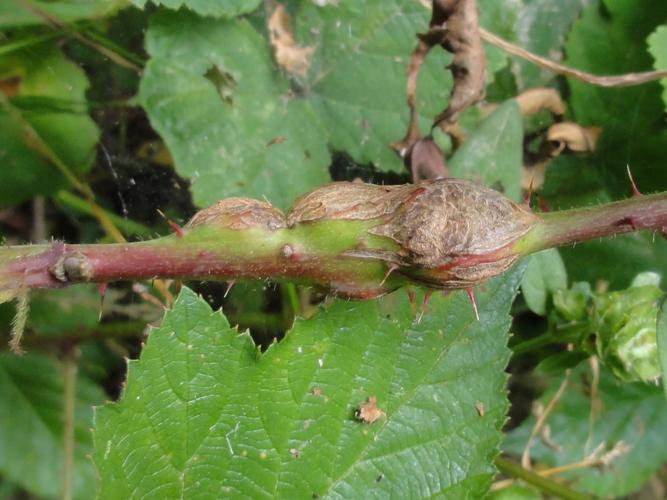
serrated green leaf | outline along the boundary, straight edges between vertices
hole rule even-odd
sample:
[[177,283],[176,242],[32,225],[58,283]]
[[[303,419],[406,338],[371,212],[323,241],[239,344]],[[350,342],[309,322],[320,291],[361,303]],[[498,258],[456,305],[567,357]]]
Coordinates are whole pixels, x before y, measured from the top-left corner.
[[[62,375],[56,362],[46,356],[30,353],[19,357],[8,353],[0,353],[0,459],[0,475],[18,484],[31,494],[41,497],[60,497],[62,488],[63,438],[63,398]],[[95,490],[95,477],[92,465],[88,457],[92,447],[90,431],[92,420],[92,404],[100,404],[105,398],[99,388],[84,377],[79,376],[77,382],[74,467],[75,473],[73,486],[75,498],[90,498]]]
[[666,397],[667,399],[667,299],[663,299],[658,314],[656,332],[656,338],[658,350],[658,356],[662,374],[661,383]]
[[496,188],[510,198],[516,201],[520,198],[520,171],[523,143],[523,130],[522,119],[519,107],[514,100],[508,100],[490,114],[456,152],[449,163],[450,172],[455,177],[468,178],[483,184]]
[[[186,13],[157,13],[148,32],[148,50],[152,57],[142,81],[140,96],[151,120],[173,153],[178,172],[192,179],[195,202],[204,206],[228,195],[265,196],[283,208],[289,206],[295,197],[328,179],[329,148],[348,152],[357,162],[372,163],[382,170],[403,170],[402,161],[388,146],[404,135],[409,113],[405,101],[406,64],[416,41],[415,35],[428,25],[428,12],[416,2],[404,0],[318,4],[302,1],[293,10],[294,35],[301,46],[315,48],[306,76],[287,76],[275,63],[266,37],[242,19],[232,22],[199,18]],[[438,49],[430,53],[419,75],[417,104],[422,131],[426,133],[434,116],[446,105],[452,81],[446,66],[452,56]],[[490,26],[499,25],[517,9],[504,9],[502,15],[486,16]],[[492,60],[489,76],[506,64],[505,54]],[[518,169],[515,178],[502,178],[518,192]],[[193,39],[193,31],[202,35]],[[506,163],[518,158],[512,155]]]
[[185,7],[200,15],[217,17],[229,19],[254,11],[259,5],[262,0],[226,0],[222,1],[218,0],[130,0],[132,4],[139,8],[145,8],[146,4],[151,3],[171,9],[176,10]]
[[103,17],[113,13],[127,5],[127,0],[64,0],[57,1],[31,0],[30,4],[25,3],[14,0],[4,0],[0,5],[0,29],[11,28],[27,25],[44,24],[45,19],[29,8],[31,6],[49,16],[65,23],[83,19],[90,19]]
[[[569,471],[559,476],[575,490],[602,498],[621,498],[639,489],[667,461],[667,449],[664,445],[664,430],[667,423],[667,403],[660,387],[643,383],[621,383],[605,369],[601,368],[598,392],[599,401],[594,404],[597,412],[591,424],[590,373],[584,364],[572,371],[568,388],[547,420],[550,429],[549,444],[537,438],[531,448],[531,457],[535,467],[546,466],[552,467],[577,462],[588,456],[600,445],[599,457],[622,441],[619,449],[625,450],[604,467],[591,467]],[[531,416],[519,427],[510,433],[506,439],[503,448],[507,452],[521,454],[535,421]],[[539,400],[545,406],[560,385],[562,378],[560,374],[553,378],[548,391]]]
[[[434,298],[422,323],[418,324],[405,296],[396,293],[381,301],[339,302],[309,320],[298,320],[285,339],[260,356],[248,336],[235,333],[219,313],[212,313],[207,304],[186,288],[159,328],[153,331],[139,361],[130,363],[127,386],[121,401],[97,410],[94,460],[101,475],[101,498],[195,496],[214,492],[235,496],[302,498],[313,494],[348,498],[401,492],[402,496],[480,496],[487,490],[494,473],[492,463],[507,408],[504,393],[508,312],[520,278],[520,271],[490,282],[477,297],[482,321],[476,321],[463,293]],[[370,426],[354,419],[355,410],[374,395],[385,416]]]
[[[85,112],[85,93],[88,87],[88,81],[82,69],[66,59],[60,51],[47,45],[40,45],[0,57],[0,79],[18,78],[17,95],[13,103],[17,110],[61,160],[76,174],[85,172],[91,167],[99,134],[97,126]],[[0,205],[15,204],[37,194],[48,195],[67,184],[62,174],[27,143],[22,125],[0,107],[0,159],[4,167],[0,170]],[[19,98],[53,98],[83,107],[84,111],[59,111],[46,107],[33,107],[23,110]]]
[[[147,45],[151,58],[141,85],[141,98],[153,124],[170,147],[178,172],[192,179],[195,201],[202,206],[232,195],[267,197],[281,207],[288,207],[296,196],[328,180],[329,147],[349,153],[360,163],[371,162],[383,170],[403,170],[402,161],[388,146],[404,134],[409,114],[405,101],[405,67],[416,39],[414,35],[428,24],[428,12],[415,1],[396,1],[350,2],[320,7],[308,1],[298,5],[293,18],[294,34],[300,45],[316,47],[306,77],[289,79],[274,63],[267,38],[244,20],[232,22],[200,18],[184,13],[160,13],[152,18]],[[420,121],[425,132],[434,116],[444,107],[451,85],[451,76],[444,66],[450,58],[439,49],[429,56],[420,75],[418,107],[425,116]]]
[[[654,58],[654,67],[656,70],[663,69],[667,69],[667,25],[662,25],[655,30],[649,37],[648,40],[649,50]],[[667,105],[667,78],[663,78],[661,81],[663,88],[662,97],[666,107]]]
[[547,300],[549,295],[557,290],[567,288],[567,272],[564,264],[557,249],[549,249],[531,256],[521,286],[523,296],[530,310],[539,315],[545,315],[547,310]]

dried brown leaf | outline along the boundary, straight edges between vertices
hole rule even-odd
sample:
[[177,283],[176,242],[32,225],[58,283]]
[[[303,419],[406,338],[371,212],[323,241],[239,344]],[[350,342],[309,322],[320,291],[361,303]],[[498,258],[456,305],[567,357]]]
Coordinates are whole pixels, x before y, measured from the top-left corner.
[[445,49],[454,54],[450,69],[454,78],[454,84],[447,108],[437,116],[434,122],[434,126],[443,126],[456,121],[460,113],[467,107],[477,102],[483,98],[485,89],[485,55],[480,36],[476,0],[434,0],[430,31],[435,31],[439,27],[445,27],[441,44]]
[[565,113],[566,107],[559,94],[555,89],[549,88],[535,88],[524,91],[515,98],[521,110],[522,115],[524,116],[536,113],[544,108],[556,116],[561,116]]
[[571,122],[562,122],[554,124],[550,127],[547,133],[547,140],[554,144],[555,148],[551,155],[555,156],[565,149],[578,153],[594,151],[598,138],[602,131],[601,127],[582,127],[581,125]]

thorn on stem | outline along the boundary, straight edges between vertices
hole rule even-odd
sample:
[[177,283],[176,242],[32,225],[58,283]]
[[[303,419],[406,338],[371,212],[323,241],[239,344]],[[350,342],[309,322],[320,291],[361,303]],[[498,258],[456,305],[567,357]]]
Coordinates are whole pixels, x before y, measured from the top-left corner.
[[413,288],[411,287],[407,287],[406,289],[408,296],[408,300],[410,305],[411,311],[413,318],[416,314],[415,293]]
[[469,288],[465,290],[467,291],[466,292],[469,300],[472,306],[475,316],[478,322],[480,318],[477,306],[473,288]]
[[630,170],[629,164],[627,164],[626,167],[629,180],[631,185],[632,193],[633,197],[639,197],[644,195],[639,191],[637,187]]
[[380,283],[380,287],[384,285],[390,274],[399,268],[398,264],[392,263],[388,265],[388,269],[385,275]]
[[108,283],[102,282],[104,283],[98,283],[97,288],[100,297],[98,321],[101,321],[103,313],[103,310],[104,300],[107,288]]
[[177,236],[177,237],[182,238],[185,236],[185,230],[180,226],[170,219],[159,209],[157,209],[158,214],[163,218],[168,225]]
[[11,330],[9,343],[10,349],[13,353],[19,355],[24,353],[23,349],[21,347],[21,341],[26,325],[29,308],[29,298],[27,289],[22,289],[16,294],[17,302],[15,315],[11,325]]
[[522,204],[528,208],[528,209],[532,208],[530,206],[531,198],[533,193],[534,181],[534,176],[531,178],[527,192],[523,200]]
[[426,290],[424,294],[424,296],[421,307],[420,313],[417,319],[417,323],[420,324],[424,314],[427,306],[432,294],[432,290]]
[[235,280],[230,280],[232,281],[227,282],[227,286],[225,291],[223,295],[223,298],[226,298],[228,295],[231,289],[235,283]]

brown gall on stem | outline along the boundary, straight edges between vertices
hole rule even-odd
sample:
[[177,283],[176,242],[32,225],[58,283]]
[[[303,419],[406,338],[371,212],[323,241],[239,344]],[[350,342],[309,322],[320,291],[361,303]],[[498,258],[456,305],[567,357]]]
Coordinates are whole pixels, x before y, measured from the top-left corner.
[[398,245],[398,250],[363,248],[346,251],[348,257],[383,260],[392,272],[397,272],[413,281],[432,288],[445,289],[470,288],[509,268],[519,256],[511,251],[511,245],[536,225],[541,220],[528,209],[513,202],[494,190],[464,180],[452,179],[441,179],[402,186],[378,186],[365,184],[343,183],[328,184],[300,198],[288,215],[288,226],[330,219],[374,220],[378,223],[368,230],[370,234],[391,240]]
[[286,224],[285,216],[281,211],[265,201],[239,197],[232,197],[218,202],[196,213],[185,227],[190,228],[203,225],[217,225],[225,228],[238,230],[254,228],[263,228],[272,231],[284,228]]
[[77,283],[162,278],[230,281],[242,279],[284,280],[325,287],[338,296],[370,300],[404,286],[417,284],[431,289],[449,290],[470,288],[508,269],[519,257],[547,248],[638,230],[667,231],[667,193],[650,194],[598,206],[536,215],[497,192],[465,180],[439,179],[400,186],[382,186],[353,183],[327,184],[299,198],[287,216],[264,201],[232,197],[202,211],[190,221],[183,239],[172,236],[134,243],[89,245],[52,244],[0,247],[0,301],[15,300],[22,290],[33,288],[57,288]]

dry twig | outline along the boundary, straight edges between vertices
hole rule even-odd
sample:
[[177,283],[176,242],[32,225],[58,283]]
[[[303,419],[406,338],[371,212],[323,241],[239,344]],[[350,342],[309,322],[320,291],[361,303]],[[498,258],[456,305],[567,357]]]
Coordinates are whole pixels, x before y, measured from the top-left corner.
[[569,382],[570,370],[566,370],[564,378],[555,394],[543,410],[538,416],[532,430],[521,457],[521,466],[526,469],[531,469],[530,455],[530,451],[534,438],[539,434],[545,423],[548,417],[562,397],[566,389]]
[[489,43],[502,49],[510,54],[517,56],[545,69],[549,70],[561,75],[574,78],[588,84],[604,87],[621,87],[638,85],[667,77],[667,70],[661,70],[613,75],[599,76],[564,65],[532,53],[480,27],[479,31],[481,39]]

